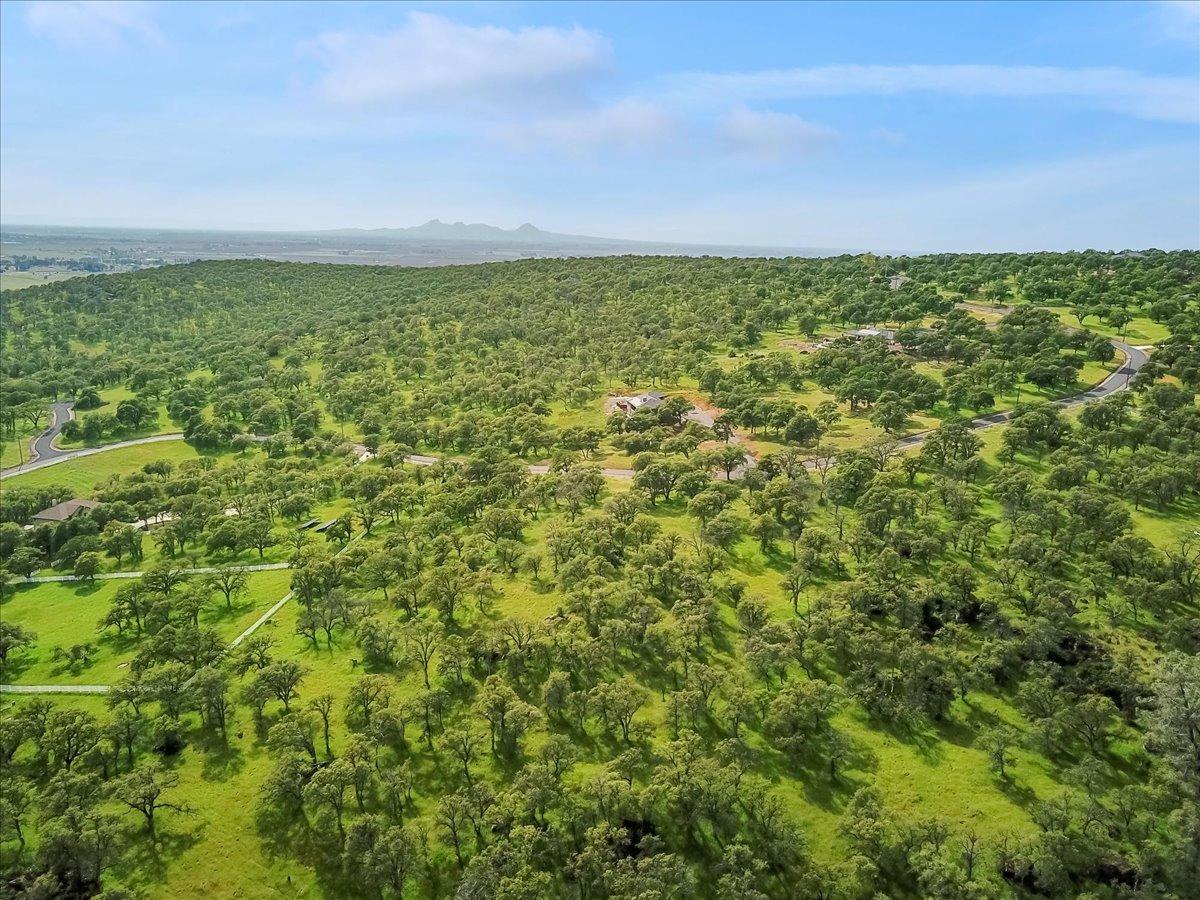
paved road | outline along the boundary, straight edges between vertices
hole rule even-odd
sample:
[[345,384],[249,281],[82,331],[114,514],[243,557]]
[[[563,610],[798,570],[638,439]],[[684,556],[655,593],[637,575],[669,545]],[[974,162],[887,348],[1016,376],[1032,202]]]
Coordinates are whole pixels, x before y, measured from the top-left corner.
[[33,441],[32,448],[32,460],[36,461],[52,459],[63,452],[53,445],[67,422],[74,418],[74,401],[61,401],[52,404],[52,420],[50,426]]
[[[14,584],[33,584],[71,582],[86,580],[73,575],[55,575],[51,576],[38,576],[15,580]],[[291,567],[290,563],[282,563],[258,564],[227,567],[236,571],[251,572],[287,569]],[[124,571],[122,572],[101,573],[94,576],[94,580],[127,579],[134,579],[146,574],[142,571]],[[178,570],[183,574],[187,575],[198,574],[208,574],[220,571],[226,567],[204,566]]]
[[[1112,344],[1125,356],[1125,364],[1099,384],[1084,393],[1053,401],[1054,405],[1064,408],[1069,408],[1102,399],[1126,388],[1131,378],[1147,362],[1149,355],[1146,350],[1113,339]],[[109,685],[16,685],[0,684],[0,693],[33,694],[100,694],[109,692]],[[295,595],[290,591],[231,642],[230,649],[236,647],[273,617]],[[181,435],[162,435],[85,450],[65,453],[53,460],[43,461],[47,465],[65,459],[125,446],[162,440],[180,439]],[[974,429],[990,428],[1008,421],[1011,413],[1000,412],[972,420],[971,425]],[[908,436],[898,441],[902,449],[909,449],[922,443],[930,432],[924,432]],[[412,464],[429,466],[438,462],[438,458],[426,455],[412,455],[406,458]],[[603,473],[610,478],[631,478],[634,473],[630,469],[603,468]],[[529,470],[535,474],[544,474],[549,468],[543,465],[530,465]],[[287,564],[266,564],[250,569],[269,568],[284,568]],[[111,573],[109,577],[133,577],[135,573]],[[69,576],[53,576],[48,580],[69,580]],[[347,544],[339,554],[351,545]]]
[[[0,478],[6,478],[34,471],[71,460],[126,447],[162,442],[183,440],[183,433],[169,433],[112,443],[94,447],[69,450],[63,450],[50,446],[48,451],[54,455],[41,457],[36,460],[0,471]],[[37,442],[41,442],[48,432],[38,437]],[[54,439],[50,436],[47,445]]]
[[[1148,360],[1150,354],[1146,350],[1115,339],[1110,342],[1126,357],[1124,365],[1098,385],[1081,394],[1052,401],[1059,407],[1068,408],[1101,399],[1125,388],[1132,377]],[[37,444],[45,440],[52,456],[0,471],[0,478],[29,472],[69,460],[124,447],[183,439],[182,434],[176,433],[158,435],[90,448],[63,451],[50,446],[57,432],[53,426],[37,439]],[[972,427],[978,429],[990,427],[1009,421],[1010,413],[1000,412],[971,420]],[[436,456],[414,454],[406,457],[408,463],[421,466],[432,466],[440,460]],[[929,432],[920,432],[898,440],[902,449],[916,446],[924,441]],[[631,479],[635,473],[629,468],[603,468],[602,472],[606,477]],[[548,466],[536,464],[528,467],[531,474],[544,474],[550,470]],[[56,422],[60,431],[62,426]]]

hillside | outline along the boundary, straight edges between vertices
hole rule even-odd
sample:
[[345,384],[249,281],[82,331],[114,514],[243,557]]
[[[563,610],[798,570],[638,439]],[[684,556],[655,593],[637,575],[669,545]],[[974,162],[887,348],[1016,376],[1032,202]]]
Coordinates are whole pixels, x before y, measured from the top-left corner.
[[[6,295],[1,397],[6,441],[41,431],[53,398],[75,399],[64,450],[156,436],[157,442],[72,457],[4,478],[0,501],[2,681],[8,686],[0,725],[0,834],[6,895],[437,897],[1195,897],[1200,871],[1200,253],[1100,253],[786,259],[619,257],[418,269],[219,260],[38,286]],[[59,523],[33,519],[40,510],[75,496],[97,504]]]

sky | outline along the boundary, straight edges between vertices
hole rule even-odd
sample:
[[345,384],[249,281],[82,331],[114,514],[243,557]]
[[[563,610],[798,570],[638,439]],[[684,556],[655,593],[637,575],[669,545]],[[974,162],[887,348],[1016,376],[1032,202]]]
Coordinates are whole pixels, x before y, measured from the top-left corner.
[[437,218],[640,240],[863,249],[886,252],[1171,248],[1200,247],[1200,2],[1088,3],[417,3],[4,2],[0,4],[0,221],[6,223],[231,229],[309,229],[406,226]]

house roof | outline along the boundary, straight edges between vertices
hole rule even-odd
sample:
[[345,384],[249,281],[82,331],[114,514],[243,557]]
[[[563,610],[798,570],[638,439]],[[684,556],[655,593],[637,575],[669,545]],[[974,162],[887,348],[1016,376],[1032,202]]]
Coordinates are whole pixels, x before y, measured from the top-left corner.
[[662,404],[666,398],[666,394],[659,391],[648,391],[635,395],[614,398],[616,405],[621,408],[630,410],[653,409]]
[[862,338],[881,337],[890,340],[894,338],[895,334],[894,330],[888,329],[882,329],[871,327],[866,328],[861,328],[847,333],[847,336],[852,337]]
[[70,499],[56,504],[33,515],[32,519],[39,521],[56,522],[65,521],[81,511],[93,509],[100,505],[97,501],[82,499]]

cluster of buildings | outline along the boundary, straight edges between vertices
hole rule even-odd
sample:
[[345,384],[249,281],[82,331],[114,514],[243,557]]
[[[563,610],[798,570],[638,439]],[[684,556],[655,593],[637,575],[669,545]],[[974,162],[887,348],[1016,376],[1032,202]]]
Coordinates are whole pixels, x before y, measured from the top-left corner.
[[888,352],[899,353],[904,351],[904,346],[896,340],[896,331],[892,329],[869,327],[864,327],[843,334],[836,337],[827,337],[813,344],[797,345],[797,349],[803,353],[811,353],[832,346],[837,340],[848,339],[858,342],[870,339],[879,339],[886,342]]

